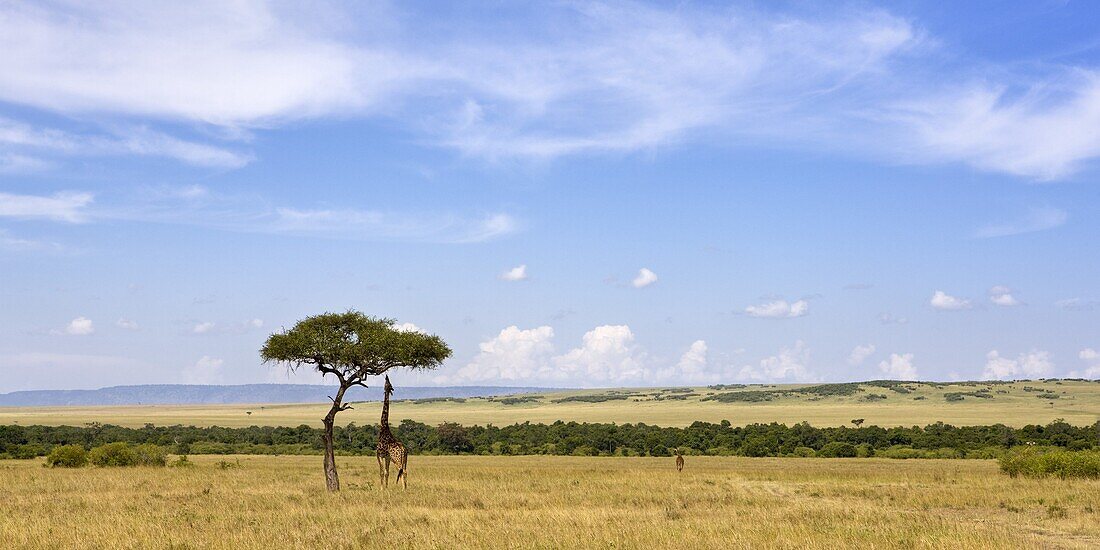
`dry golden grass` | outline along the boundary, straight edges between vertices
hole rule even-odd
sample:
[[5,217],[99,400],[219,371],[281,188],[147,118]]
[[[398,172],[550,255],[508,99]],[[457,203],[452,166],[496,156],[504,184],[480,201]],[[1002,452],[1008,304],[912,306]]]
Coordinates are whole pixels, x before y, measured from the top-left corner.
[[[846,425],[854,418],[864,418],[866,425],[893,426],[925,425],[939,421],[960,425],[986,425],[1000,423],[1016,427],[1028,424],[1045,424],[1059,418],[1076,425],[1089,425],[1100,420],[1100,383],[1069,381],[1032,381],[990,386],[990,399],[967,398],[960,402],[947,403],[944,393],[973,391],[983,386],[952,385],[941,387],[921,385],[911,394],[901,394],[882,388],[869,387],[861,395],[833,397],[787,396],[773,401],[724,403],[700,400],[713,390],[696,387],[694,396],[684,400],[654,399],[659,389],[630,390],[636,394],[627,400],[592,403],[552,403],[554,398],[606,392],[601,390],[544,393],[539,402],[508,405],[486,399],[469,399],[464,402],[395,402],[390,416],[394,422],[407,418],[434,425],[444,421],[483,425],[491,423],[498,426],[521,422],[550,423],[557,421],[643,423],[665,426],[686,426],[697,420],[715,422],[726,419],[737,425],[774,422],[790,424],[807,421],[816,426]],[[329,404],[299,404],[0,408],[0,424],[82,425],[92,421],[134,427],[150,423],[157,425],[184,425],[237,427],[255,425],[297,426],[307,424],[319,427]],[[375,424],[378,419],[379,404],[368,402],[337,416],[339,423]],[[887,396],[885,400],[869,402],[860,399],[869,393]],[[1041,399],[1036,396],[1047,391],[1059,394],[1059,399]],[[1042,390],[1025,392],[1025,387]]]
[[[46,470],[39,461],[0,461],[0,540],[5,548],[564,548],[590,547],[601,548],[1087,548],[1100,546],[1100,481],[1009,479],[990,461],[894,461],[870,459],[767,459],[688,457],[686,471],[677,475],[671,458],[470,457],[411,457],[411,489],[377,490],[377,467],[372,457],[340,457],[343,491],[335,496],[324,492],[319,457],[203,457],[193,457],[194,468]],[[240,468],[220,469],[217,461],[240,462]]]

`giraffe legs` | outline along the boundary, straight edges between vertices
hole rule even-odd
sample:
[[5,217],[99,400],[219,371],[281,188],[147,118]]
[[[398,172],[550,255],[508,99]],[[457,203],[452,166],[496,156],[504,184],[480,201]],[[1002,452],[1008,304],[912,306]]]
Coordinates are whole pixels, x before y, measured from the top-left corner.
[[384,487],[388,486],[388,479],[390,460],[389,456],[383,453],[380,453],[376,455],[379,467],[380,486]]

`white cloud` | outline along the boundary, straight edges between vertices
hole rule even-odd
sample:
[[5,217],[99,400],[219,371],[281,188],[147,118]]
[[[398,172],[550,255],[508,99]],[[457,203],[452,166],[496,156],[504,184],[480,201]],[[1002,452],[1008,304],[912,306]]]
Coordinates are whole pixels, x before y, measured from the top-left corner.
[[857,366],[861,364],[870,356],[875,352],[876,348],[873,344],[867,344],[863,345],[858,345],[853,348],[849,355],[848,362],[850,365]]
[[1012,294],[1012,290],[1005,286],[994,286],[989,291],[989,297],[992,303],[999,306],[1010,307],[1020,305],[1020,303]]
[[708,346],[704,340],[698,340],[693,342],[687,351],[682,355],[675,368],[679,374],[688,379],[693,380],[706,374]]
[[1052,229],[1065,224],[1069,217],[1067,212],[1056,208],[1048,207],[1030,209],[1025,216],[1018,220],[1005,224],[989,225],[981,228],[974,233],[974,238],[989,238],[1010,236]]
[[930,301],[932,307],[939,310],[953,311],[970,309],[973,307],[970,300],[949,295],[942,291],[936,290]]
[[799,300],[789,304],[786,300],[777,300],[772,302],[756,305],[751,305],[745,308],[745,313],[750,316],[754,317],[777,318],[791,318],[800,317],[808,314],[808,309],[809,303],[805,300]]
[[887,312],[879,314],[879,319],[880,323],[884,325],[895,324],[907,324],[909,320],[905,317],[899,317]]
[[429,334],[425,330],[414,324],[409,322],[404,322],[393,325],[393,329],[400,332],[412,332],[424,334]]
[[137,322],[129,319],[124,318],[120,318],[116,323],[117,327],[128,330],[138,330],[139,326]]
[[19,252],[37,252],[41,251],[52,252],[62,252],[65,248],[58,243],[46,241],[29,239],[14,236],[4,229],[0,229],[0,250]]
[[892,352],[888,360],[880,361],[879,368],[887,379],[892,379],[914,381],[918,379],[917,369],[912,365],[913,354],[909,353],[900,355]]
[[246,322],[247,326],[257,329],[261,328],[265,325],[262,319],[254,318]]
[[[156,5],[137,3],[39,6],[7,5],[0,16],[0,50],[10,53],[0,60],[0,73],[7,75],[0,85],[0,97],[5,101],[69,113],[114,112],[176,120],[194,120],[229,126],[314,115],[354,106],[391,80],[393,69],[403,63],[400,58],[363,57],[350,48],[318,36],[323,19],[303,10],[280,13],[267,2],[200,2],[172,5]],[[352,72],[357,67],[363,74],[357,79]]]
[[1079,352],[1079,358],[1089,364],[1082,370],[1074,370],[1069,372],[1068,376],[1071,378],[1095,379],[1100,378],[1100,353],[1092,348],[1085,348]]
[[[102,156],[129,155],[163,157],[202,167],[237,168],[245,165],[251,160],[250,156],[220,147],[184,140],[144,127],[118,127],[107,133],[78,134],[50,128],[38,129],[24,123],[0,117],[0,148],[41,155]],[[38,166],[24,166],[31,171],[38,171],[48,167],[48,163],[37,161]]]
[[1093,311],[1100,302],[1095,300],[1086,300],[1079,298],[1072,298],[1068,299],[1065,299],[1055,302],[1056,306],[1067,311]]
[[74,319],[69,323],[65,330],[65,333],[71,335],[88,335],[95,332],[94,326],[92,320],[82,316]]
[[1087,129],[1100,126],[1100,73],[1082,68],[1071,68],[1045,77],[1025,79],[1017,86],[987,82],[971,83],[924,100],[901,106],[902,115],[918,139],[917,147],[923,153],[947,160],[964,161],[980,169],[999,171],[1046,180],[1062,177],[1077,171],[1084,162],[1100,155],[1100,136]]
[[527,279],[528,277],[526,264],[522,264],[506,271],[500,275],[500,279],[507,281],[522,281]]
[[200,322],[195,324],[192,328],[192,333],[197,334],[205,334],[211,332],[215,327],[215,322]]
[[38,218],[71,223],[95,220],[112,220],[177,224],[253,233],[286,234],[353,240],[381,240],[456,243],[469,243],[485,241],[519,231],[520,225],[511,215],[500,213],[471,218],[439,213],[402,213],[347,209],[308,210],[268,206],[262,197],[219,194],[197,185],[179,188],[160,188],[126,196],[123,202],[102,204],[92,207],[93,197],[90,193],[65,192],[49,196],[0,194],[0,217],[34,219]]
[[757,366],[747,365],[741,368],[737,379],[748,381],[767,382],[808,382],[817,381],[818,377],[808,370],[809,352],[805,343],[799,339],[792,348],[784,348],[776,355],[761,360]]
[[49,381],[64,380],[66,389],[86,388],[98,388],[113,384],[130,384],[151,382],[149,378],[139,373],[148,373],[152,368],[127,357],[85,354],[72,354],[49,352],[23,352],[14,354],[0,354],[0,365],[4,366],[0,371],[0,392],[23,390],[36,390],[50,387]]
[[56,221],[72,223],[79,223],[86,220],[86,207],[92,202],[93,197],[90,193],[62,192],[50,196],[20,195],[5,193],[0,193],[0,217],[8,217],[28,219],[40,218]]
[[604,325],[587,332],[582,339],[582,345],[554,359],[555,364],[567,378],[589,384],[623,383],[642,379],[646,373],[645,366],[646,354],[637,347],[634,341],[634,335],[627,325]]
[[[0,101],[82,118],[142,119],[182,128],[196,123],[220,128],[222,139],[299,119],[329,116],[385,116],[402,121],[434,143],[480,157],[548,158],[573,154],[647,150],[695,138],[721,143],[782,142],[925,162],[963,162],[977,168],[1042,179],[1064,177],[1100,155],[1100,137],[1089,129],[1100,124],[1100,76],[1091,66],[979,63],[943,65],[943,45],[914,22],[883,10],[848,7],[828,13],[795,8],[760,10],[740,5],[608,3],[537,4],[514,12],[516,27],[534,29],[519,35],[473,17],[442,24],[414,6],[370,4],[368,18],[355,7],[248,1],[229,4],[209,0],[168,5],[136,3],[44,4],[9,3],[0,8],[0,66]],[[231,165],[246,156],[214,146],[162,144],[150,139],[153,149],[189,162]],[[423,28],[445,28],[445,32],[423,34]],[[147,145],[132,148],[146,155]]]
[[522,330],[515,326],[509,326],[501,331],[497,336],[479,345],[479,353],[470,363],[460,368],[452,375],[441,375],[435,379],[440,383],[460,383],[478,381],[500,381],[509,383],[519,381],[562,381],[565,375],[554,367],[551,360],[554,352],[553,340],[554,332],[550,326],[542,326],[534,329]]
[[187,384],[221,384],[224,380],[224,371],[223,373],[224,360],[207,356],[202,356],[196,363],[184,369],[181,374],[181,382]]
[[652,271],[647,268],[641,268],[636,276],[632,281],[632,286],[635,288],[643,288],[652,285],[658,281],[658,276]]
[[983,371],[983,379],[1006,379],[1039,378],[1047,377],[1053,371],[1054,365],[1050,359],[1048,352],[1034,350],[1028,353],[1021,354],[1015,359],[1002,357],[997,350],[992,350],[987,355],[987,362]]

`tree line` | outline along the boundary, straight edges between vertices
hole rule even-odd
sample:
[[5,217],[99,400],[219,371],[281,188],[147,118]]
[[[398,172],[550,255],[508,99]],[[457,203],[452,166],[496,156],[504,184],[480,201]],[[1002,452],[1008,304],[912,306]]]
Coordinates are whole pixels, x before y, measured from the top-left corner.
[[[668,456],[677,449],[689,454],[748,456],[885,456],[890,457],[993,458],[1006,449],[1023,446],[1047,446],[1075,450],[1100,448],[1100,422],[1087,426],[1075,426],[1060,420],[1044,425],[1029,425],[1018,429],[1003,425],[955,426],[941,422],[921,427],[817,427],[802,423],[791,426],[776,423],[733,426],[726,420],[719,423],[696,422],[683,428],[633,424],[558,422],[551,424],[524,423],[507,426],[465,426],[449,422],[433,426],[405,419],[393,431],[413,454],[644,456]],[[239,428],[147,425],[141,428],[94,424],[83,426],[0,426],[0,458],[28,458],[47,455],[55,445],[81,445],[87,448],[118,442],[158,445],[175,454],[321,454],[325,448],[325,430],[305,425],[294,427],[255,426]],[[336,453],[347,455],[374,455],[379,428],[351,424],[333,427],[332,440]]]

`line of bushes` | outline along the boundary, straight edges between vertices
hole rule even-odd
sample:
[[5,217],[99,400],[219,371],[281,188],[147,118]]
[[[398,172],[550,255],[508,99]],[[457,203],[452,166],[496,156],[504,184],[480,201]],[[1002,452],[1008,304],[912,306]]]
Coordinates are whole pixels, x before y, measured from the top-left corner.
[[[942,423],[918,427],[814,427],[805,422],[791,426],[776,423],[733,426],[727,420],[720,423],[697,422],[682,428],[632,424],[557,422],[550,424],[516,424],[508,426],[464,426],[448,422],[433,426],[406,420],[393,430],[413,454],[465,454],[667,456],[677,448],[688,454],[756,456],[806,456],[808,448],[815,456],[882,456],[896,458],[996,458],[1008,449],[1029,444],[1071,450],[1085,450],[1100,447],[1100,422],[1087,426],[1075,426],[1060,420],[1047,424],[1014,428],[1002,425],[960,427]],[[257,426],[238,428],[147,425],[140,429],[98,424],[80,427],[16,426],[0,426],[0,458],[30,458],[47,455],[57,446],[76,444],[88,449],[110,443],[150,444],[168,449],[175,454],[312,454],[321,452],[321,429],[305,425],[294,427]],[[369,455],[375,452],[378,427],[350,425],[334,430],[337,452],[347,455]]]
[[151,444],[132,445],[126,442],[114,442],[94,447],[87,451],[83,445],[75,444],[57,445],[47,455],[46,464],[51,467],[79,468],[89,464],[102,467],[153,466],[164,467],[167,463],[167,450],[163,447]]
[[1022,476],[1037,478],[1049,477],[1072,478],[1087,478],[1096,479],[1100,478],[1100,451],[1086,450],[1076,451],[1024,448],[1005,454],[999,459],[1000,469],[1012,477]]

